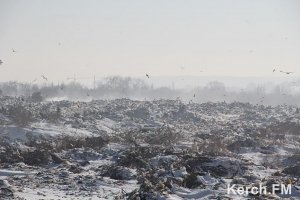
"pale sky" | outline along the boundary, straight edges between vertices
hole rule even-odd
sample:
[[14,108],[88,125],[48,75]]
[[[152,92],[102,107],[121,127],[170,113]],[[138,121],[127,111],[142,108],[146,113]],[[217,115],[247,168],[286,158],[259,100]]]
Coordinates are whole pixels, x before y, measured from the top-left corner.
[[285,76],[281,73],[272,73],[273,68],[280,70],[297,72],[291,76],[300,76],[300,1],[296,0],[146,0],[26,0],[0,0],[0,59],[4,62],[0,67],[0,82],[10,80],[29,81],[44,75],[50,80],[62,81],[74,74],[79,77],[118,75],[129,76],[144,76],[146,72],[152,76],[176,76],[180,75],[207,76]]

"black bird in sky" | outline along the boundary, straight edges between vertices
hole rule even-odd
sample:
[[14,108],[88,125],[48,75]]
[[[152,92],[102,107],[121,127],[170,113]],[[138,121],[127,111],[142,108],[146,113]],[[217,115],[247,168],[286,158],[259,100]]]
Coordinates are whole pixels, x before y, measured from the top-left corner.
[[277,71],[275,70],[277,69],[273,69],[273,72]]
[[146,76],[147,78],[151,78],[150,77],[147,73]]
[[281,71],[279,72],[284,73],[288,75],[293,73],[295,72],[289,72]]
[[0,59],[0,65],[4,64],[3,63],[2,59],[1,61]]
[[48,78],[43,75],[40,76],[45,80],[48,81]]

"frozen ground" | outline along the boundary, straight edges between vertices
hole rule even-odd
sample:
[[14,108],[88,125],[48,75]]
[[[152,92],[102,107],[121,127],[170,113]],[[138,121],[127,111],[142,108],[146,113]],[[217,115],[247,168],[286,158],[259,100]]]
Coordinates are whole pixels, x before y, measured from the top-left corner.
[[[229,104],[223,102],[198,104],[193,103],[185,104],[179,101],[164,100],[150,101],[134,101],[123,99],[109,101],[73,102],[66,101],[44,102],[34,102],[21,98],[1,97],[0,106],[0,199],[196,199],[278,199],[282,198],[293,199],[300,199],[299,183],[300,169],[299,145],[300,139],[300,115],[297,107],[283,105],[275,107],[267,107],[236,102]],[[275,183],[292,183],[292,194],[286,197],[280,194],[254,195],[227,195],[228,184],[246,187],[256,186],[260,183],[268,187]]]

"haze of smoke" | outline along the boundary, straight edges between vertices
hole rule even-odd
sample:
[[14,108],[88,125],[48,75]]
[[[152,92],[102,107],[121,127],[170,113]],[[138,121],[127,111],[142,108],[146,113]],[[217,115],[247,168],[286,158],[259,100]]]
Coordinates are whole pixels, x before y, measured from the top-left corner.
[[286,84],[275,85],[267,90],[264,85],[251,85],[246,88],[241,88],[238,90],[234,90],[230,89],[220,82],[216,81],[211,82],[204,86],[199,86],[194,88],[180,89],[176,89],[168,87],[154,87],[145,83],[143,80],[127,77],[111,76],[113,77],[108,77],[97,83],[97,85],[92,89],[75,82],[73,82],[66,84],[54,84],[42,85],[14,82],[8,82],[0,83],[0,95],[13,96],[19,96],[30,97],[34,94],[39,93],[46,100],[63,100],[88,101],[98,99],[114,99],[125,98],[139,100],[170,99],[176,99],[192,103],[215,102],[232,102],[236,101],[243,102],[248,102],[253,104],[270,105],[278,105],[282,104],[295,105],[300,105],[300,93],[295,93],[292,91],[292,87],[299,87],[296,85],[300,85],[300,80],[292,85]]

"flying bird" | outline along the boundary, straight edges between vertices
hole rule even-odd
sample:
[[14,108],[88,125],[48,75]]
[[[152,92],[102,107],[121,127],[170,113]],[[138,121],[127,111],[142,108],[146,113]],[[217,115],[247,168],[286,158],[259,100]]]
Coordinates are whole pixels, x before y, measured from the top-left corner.
[[295,72],[289,72],[281,71],[279,72],[284,73],[288,75],[293,73]]
[[273,72],[277,71],[275,70],[277,69],[273,69]]
[[0,65],[4,63],[2,62],[4,61],[0,60]]
[[146,76],[147,78],[151,78],[150,77],[147,73]]
[[14,54],[16,52],[13,48],[12,51]]
[[45,80],[48,81],[48,78],[43,75],[40,76]]

